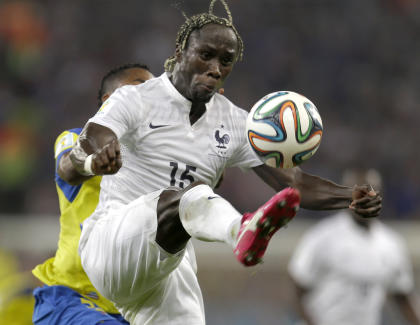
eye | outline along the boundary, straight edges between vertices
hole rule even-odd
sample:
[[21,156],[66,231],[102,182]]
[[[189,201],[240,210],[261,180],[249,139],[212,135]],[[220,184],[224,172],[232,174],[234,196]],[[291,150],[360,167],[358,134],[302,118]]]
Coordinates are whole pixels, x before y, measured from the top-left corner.
[[227,57],[223,57],[221,60],[222,65],[227,66],[232,65],[233,63],[233,57],[229,56]]
[[201,59],[205,60],[209,60],[212,56],[210,52],[208,51],[202,51],[200,54]]

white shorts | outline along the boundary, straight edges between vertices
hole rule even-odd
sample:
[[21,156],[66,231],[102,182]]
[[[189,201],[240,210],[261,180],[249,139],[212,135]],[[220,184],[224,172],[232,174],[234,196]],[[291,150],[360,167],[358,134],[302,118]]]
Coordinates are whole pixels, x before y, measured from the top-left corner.
[[194,251],[190,241],[186,249],[174,255],[168,253],[159,247],[155,241],[157,225],[156,207],[161,190],[143,196],[129,204],[115,208],[93,222],[96,218],[95,213],[84,222],[79,248],[83,268],[93,284],[102,295],[113,302],[127,321],[134,325],[167,325],[201,325],[205,324],[204,310],[201,292],[196,276],[196,265]]

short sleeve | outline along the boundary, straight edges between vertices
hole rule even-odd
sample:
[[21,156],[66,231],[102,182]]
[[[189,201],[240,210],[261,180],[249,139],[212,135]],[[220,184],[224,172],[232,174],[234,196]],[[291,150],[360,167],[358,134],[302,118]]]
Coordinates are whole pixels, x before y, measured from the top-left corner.
[[62,155],[71,150],[74,146],[82,129],[80,128],[74,128],[76,129],[67,130],[61,133],[57,138],[55,142],[54,149],[54,156],[56,161],[56,165],[57,167],[60,159],[61,159]]
[[322,274],[323,266],[323,258],[322,253],[326,247],[322,247],[323,240],[322,231],[319,227],[315,227],[307,232],[302,238],[291,257],[288,267],[289,275],[300,285],[309,289],[315,285]]
[[263,163],[252,149],[247,140],[246,135],[246,119],[248,114],[245,110],[239,109],[237,113],[236,118],[235,124],[237,128],[236,129],[237,136],[239,140],[239,145],[233,155],[228,162],[227,167],[238,167],[244,169],[253,168],[262,165]]
[[141,94],[135,89],[138,86],[128,85],[119,88],[105,101],[98,111],[95,116],[91,118],[88,122],[92,122],[106,127],[112,130],[116,135],[118,139],[119,139],[127,133],[136,128],[142,119],[141,112]]

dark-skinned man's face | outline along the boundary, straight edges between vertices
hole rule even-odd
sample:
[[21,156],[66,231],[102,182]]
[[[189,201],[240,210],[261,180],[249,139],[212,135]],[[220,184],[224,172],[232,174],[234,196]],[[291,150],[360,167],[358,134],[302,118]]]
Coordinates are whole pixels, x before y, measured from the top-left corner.
[[215,24],[204,25],[200,30],[196,30],[191,33],[186,49],[177,55],[178,66],[176,79],[178,84],[176,86],[185,97],[194,102],[208,102],[211,98],[223,85],[225,80],[230,73],[237,58],[238,54],[238,41],[234,32],[231,28]]

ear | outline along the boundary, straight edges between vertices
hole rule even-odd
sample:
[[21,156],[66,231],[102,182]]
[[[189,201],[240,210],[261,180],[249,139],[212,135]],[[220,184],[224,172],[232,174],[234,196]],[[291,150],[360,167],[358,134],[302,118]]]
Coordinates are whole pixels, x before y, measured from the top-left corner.
[[111,96],[107,93],[105,93],[102,97],[101,99],[103,103],[104,102]]

